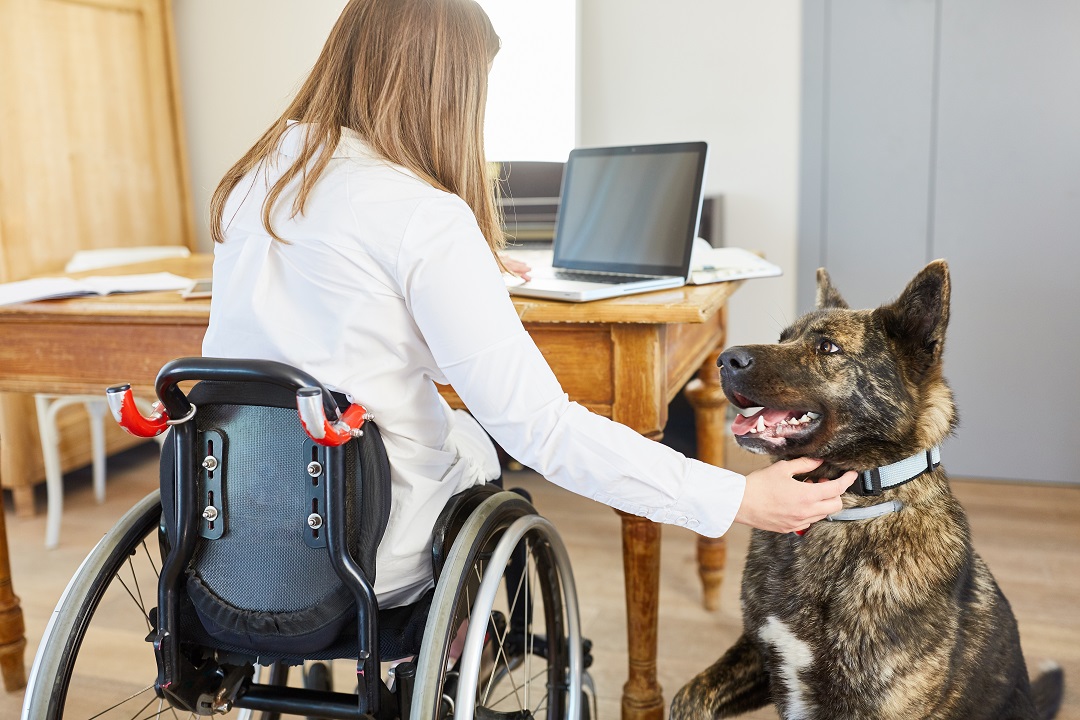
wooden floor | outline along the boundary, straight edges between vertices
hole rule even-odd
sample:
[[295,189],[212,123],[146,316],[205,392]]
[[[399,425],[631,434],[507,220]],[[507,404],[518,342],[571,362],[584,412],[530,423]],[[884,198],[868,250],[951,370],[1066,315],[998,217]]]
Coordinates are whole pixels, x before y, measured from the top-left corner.
[[[1051,658],[1065,668],[1067,690],[1062,720],[1080,720],[1080,488],[953,480],[956,492],[971,516],[976,547],[989,564],[1017,614],[1029,667]],[[156,445],[149,444],[111,459],[106,504],[95,505],[87,471],[68,476],[61,546],[53,551],[43,550],[44,517],[15,518],[8,502],[7,523],[15,591],[21,598],[27,626],[28,666],[53,606],[84,555],[121,514],[156,485]],[[570,549],[581,601],[584,633],[594,641],[595,664],[591,672],[598,688],[601,718],[618,718],[622,685],[626,676],[626,638],[619,522],[612,510],[559,489],[528,472],[510,474],[508,484],[529,489],[541,511],[555,522]],[[713,614],[702,610],[694,554],[694,534],[667,526],[663,532],[661,608],[659,635],[659,677],[666,700],[693,675],[717,658],[740,633],[738,586],[749,531],[737,525],[729,534],[728,579],[723,588],[722,608]],[[22,693],[0,694],[0,718],[18,718]],[[729,450],[730,466],[745,473],[760,461],[736,449]],[[754,719],[777,718],[770,709],[746,716]],[[44,511],[44,494],[40,495],[39,508]]]

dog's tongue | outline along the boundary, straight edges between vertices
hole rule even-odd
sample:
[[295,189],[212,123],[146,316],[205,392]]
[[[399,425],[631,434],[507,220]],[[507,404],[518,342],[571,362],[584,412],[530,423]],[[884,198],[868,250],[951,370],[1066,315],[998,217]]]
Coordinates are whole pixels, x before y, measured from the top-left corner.
[[794,414],[789,411],[764,408],[755,414],[749,416],[737,415],[733,423],[731,428],[734,435],[739,436],[745,435],[759,425],[759,418],[763,420],[765,427],[773,426],[789,418]]

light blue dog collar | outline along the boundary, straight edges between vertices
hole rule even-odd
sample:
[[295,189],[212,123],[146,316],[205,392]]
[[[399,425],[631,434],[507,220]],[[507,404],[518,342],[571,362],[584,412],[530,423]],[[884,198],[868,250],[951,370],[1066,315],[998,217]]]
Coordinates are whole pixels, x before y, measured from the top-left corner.
[[888,465],[860,472],[857,482],[858,488],[853,491],[860,495],[880,495],[883,490],[898,486],[912,480],[926,472],[931,471],[940,465],[940,447],[933,448]]

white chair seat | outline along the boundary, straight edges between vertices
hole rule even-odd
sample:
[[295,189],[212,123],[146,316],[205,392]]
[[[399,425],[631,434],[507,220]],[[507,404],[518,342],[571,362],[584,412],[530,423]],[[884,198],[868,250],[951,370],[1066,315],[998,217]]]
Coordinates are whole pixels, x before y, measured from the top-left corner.
[[[99,504],[104,502],[106,495],[105,483],[106,473],[105,418],[110,417],[104,391],[100,395],[36,393],[35,398],[39,431],[46,475],[47,505],[45,547],[52,550],[58,546],[63,508],[63,474],[59,448],[60,435],[57,417],[63,409],[73,404],[84,404],[89,418],[91,437],[93,486],[95,499]],[[136,398],[136,404],[145,415],[150,414],[149,403]],[[164,439],[164,434],[155,438],[160,445]]]
[[[52,549],[58,546],[63,506],[63,475],[59,450],[60,435],[56,417],[65,408],[73,404],[84,404],[89,416],[91,439],[94,498],[101,504],[105,499],[106,454],[104,420],[108,413],[104,387],[99,395],[39,393],[35,394],[39,431],[45,468],[47,493],[46,547]],[[158,259],[190,256],[189,248],[181,246],[146,246],[142,247],[104,248],[76,252],[65,267],[65,272],[78,272]],[[136,401],[142,411],[148,414],[148,403]],[[165,436],[158,436],[159,445]]]
[[107,408],[103,392],[101,396],[87,395],[63,395],[40,393],[35,395],[39,432],[45,467],[47,495],[47,513],[45,546],[50,549],[57,547],[59,540],[61,519],[63,507],[63,476],[59,449],[60,435],[56,417],[63,409],[73,404],[83,404],[86,408],[90,422],[94,495],[99,504],[105,501],[105,465],[106,459],[104,433],[104,418]]

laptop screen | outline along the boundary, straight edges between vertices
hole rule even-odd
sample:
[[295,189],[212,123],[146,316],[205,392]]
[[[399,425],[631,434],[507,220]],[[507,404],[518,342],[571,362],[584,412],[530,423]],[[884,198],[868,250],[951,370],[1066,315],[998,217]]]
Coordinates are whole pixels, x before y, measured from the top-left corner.
[[687,276],[693,239],[699,222],[707,147],[703,141],[660,145],[577,149],[571,151],[564,173],[553,249],[555,266],[583,270]]

